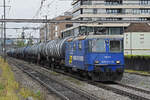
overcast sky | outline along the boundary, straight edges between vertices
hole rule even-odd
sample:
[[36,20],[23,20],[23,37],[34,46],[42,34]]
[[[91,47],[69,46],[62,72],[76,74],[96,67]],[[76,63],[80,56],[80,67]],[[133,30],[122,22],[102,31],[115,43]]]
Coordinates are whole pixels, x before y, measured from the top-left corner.
[[[6,5],[7,5],[11,6],[11,10],[8,6],[6,10],[7,10],[7,16],[5,17],[10,18],[34,18],[32,17],[36,15],[36,13],[41,5],[41,1],[43,0],[6,0]],[[44,18],[45,15],[48,15],[48,18],[52,18],[57,16],[70,9],[71,7],[72,9],[71,4],[72,0],[45,0],[45,2],[44,2],[40,13],[37,14],[39,15],[35,17],[38,18]],[[7,23],[7,27],[35,27],[40,25],[38,24],[33,24],[35,25],[26,23],[21,24],[13,23]],[[22,31],[23,30],[7,30],[7,37],[15,37],[19,35]],[[28,31],[27,30],[25,31],[26,35],[29,35],[32,31],[32,34],[35,36],[33,37],[37,37],[39,36],[39,32],[37,30],[36,32],[32,30]],[[0,11],[0,17],[1,17],[3,13],[3,9],[1,6]],[[3,5],[3,0],[0,0],[0,6]]]

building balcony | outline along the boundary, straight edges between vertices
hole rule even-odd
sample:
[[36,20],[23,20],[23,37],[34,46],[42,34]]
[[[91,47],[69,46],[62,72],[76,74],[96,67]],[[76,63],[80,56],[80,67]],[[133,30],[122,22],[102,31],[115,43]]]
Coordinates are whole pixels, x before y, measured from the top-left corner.
[[94,27],[127,27],[131,24],[129,23],[104,23],[100,24],[96,23],[93,23],[89,24],[80,24],[80,26]]
[[73,13],[80,9],[88,9],[92,8],[90,9],[94,8],[99,9],[97,8],[104,9],[108,9],[106,8],[113,9],[148,9],[149,8],[150,10],[150,5],[81,5],[80,7],[73,9],[72,13],[73,11]]
[[73,18],[73,20],[75,20],[81,18],[149,18],[150,16],[150,14],[110,14],[104,13],[102,14],[81,14],[76,17]]
[[79,1],[80,0],[73,0],[72,5],[73,5]]

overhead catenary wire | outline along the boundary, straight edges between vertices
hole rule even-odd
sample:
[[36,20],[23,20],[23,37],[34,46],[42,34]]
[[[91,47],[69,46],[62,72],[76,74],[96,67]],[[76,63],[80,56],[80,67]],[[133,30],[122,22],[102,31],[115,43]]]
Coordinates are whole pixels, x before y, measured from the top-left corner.
[[[44,3],[46,0],[41,0],[40,4],[41,2],[40,6],[33,17],[32,16],[33,19],[37,17],[37,19],[43,7]],[[31,32],[30,31],[30,33],[31,33]]]

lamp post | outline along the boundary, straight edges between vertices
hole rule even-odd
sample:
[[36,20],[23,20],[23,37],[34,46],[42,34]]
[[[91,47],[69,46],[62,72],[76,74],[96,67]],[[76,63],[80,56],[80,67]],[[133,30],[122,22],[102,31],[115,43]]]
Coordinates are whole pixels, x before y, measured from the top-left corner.
[[[1,53],[3,53],[3,21],[1,24]],[[2,14],[2,18],[3,20],[3,16]]]
[[45,30],[46,28],[45,37],[45,44],[47,41],[48,29],[47,16],[46,14],[45,19],[46,17],[46,21]]
[[[3,29],[4,33],[4,46],[3,44],[4,52],[4,61],[6,61],[6,22],[3,23],[4,27],[4,31]],[[4,11],[4,21],[6,18],[6,5],[4,4],[6,4],[5,0],[3,1],[4,5],[3,3]]]

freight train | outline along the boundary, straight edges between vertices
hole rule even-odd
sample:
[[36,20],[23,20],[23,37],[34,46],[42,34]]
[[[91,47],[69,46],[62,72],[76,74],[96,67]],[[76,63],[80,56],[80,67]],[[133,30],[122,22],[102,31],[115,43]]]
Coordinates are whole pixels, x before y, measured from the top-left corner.
[[45,43],[41,43],[32,45],[33,46],[27,46],[22,48],[14,49],[7,51],[8,56],[14,57],[19,59],[23,59],[28,61],[37,62],[41,64],[45,64],[52,68],[52,69],[57,68],[65,70],[69,72],[72,71],[72,72],[76,72],[84,76],[89,76],[92,80],[97,81],[120,81],[122,78],[124,70],[124,62],[123,41],[123,37],[119,35],[107,36],[109,35],[86,35],[88,36],[68,37],[63,39],[51,40]]

